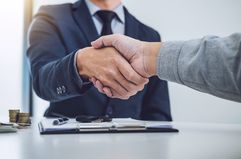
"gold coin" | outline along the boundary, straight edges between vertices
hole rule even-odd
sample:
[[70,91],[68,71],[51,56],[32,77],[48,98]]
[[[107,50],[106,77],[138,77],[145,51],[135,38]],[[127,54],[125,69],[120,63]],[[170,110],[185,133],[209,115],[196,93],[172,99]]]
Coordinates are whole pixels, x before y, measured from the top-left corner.
[[17,122],[18,118],[18,113],[21,111],[18,109],[10,109],[9,112],[9,121],[12,122]]

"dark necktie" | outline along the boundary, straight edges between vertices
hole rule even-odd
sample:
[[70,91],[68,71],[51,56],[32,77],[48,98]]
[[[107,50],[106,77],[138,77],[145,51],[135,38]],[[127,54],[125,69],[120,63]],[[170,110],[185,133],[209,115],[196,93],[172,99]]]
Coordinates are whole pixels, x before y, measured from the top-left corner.
[[116,13],[112,11],[102,10],[98,11],[96,13],[102,21],[103,23],[102,31],[101,32],[101,36],[106,35],[113,34],[111,27],[111,23],[114,18],[117,17]]

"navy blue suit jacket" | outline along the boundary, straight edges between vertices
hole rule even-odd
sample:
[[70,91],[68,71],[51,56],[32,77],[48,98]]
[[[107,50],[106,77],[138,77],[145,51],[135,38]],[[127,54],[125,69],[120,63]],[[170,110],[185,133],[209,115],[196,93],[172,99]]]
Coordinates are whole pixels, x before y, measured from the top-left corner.
[[[172,120],[171,116],[167,82],[160,80],[156,77],[152,77],[149,83],[145,86],[144,90],[138,93],[127,100],[112,99],[103,94],[99,93],[97,89],[90,84],[85,84],[80,76],[76,73],[74,63],[74,57],[77,50],[83,48],[90,46],[90,42],[98,38],[98,34],[88,9],[84,1],[79,1],[73,4],[66,4],[47,6],[42,6],[34,18],[29,33],[29,47],[27,53],[30,63],[34,89],[38,96],[46,100],[50,101],[50,107],[45,111],[45,116],[54,116],[55,113],[71,117],[79,115],[97,115],[95,116],[109,115],[113,117],[131,117],[136,119],[151,120],[159,120],[168,121]],[[153,42],[160,41],[160,36],[156,31],[140,22],[125,9],[125,35],[141,40]]]

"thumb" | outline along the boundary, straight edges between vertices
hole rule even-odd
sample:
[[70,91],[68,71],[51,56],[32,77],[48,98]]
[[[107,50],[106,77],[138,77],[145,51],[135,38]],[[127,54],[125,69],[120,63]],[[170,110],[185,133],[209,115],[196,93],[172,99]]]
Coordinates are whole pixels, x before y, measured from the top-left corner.
[[116,41],[119,35],[117,34],[113,34],[111,35],[103,36],[92,42],[91,43],[92,47],[96,48],[96,49],[104,47],[106,47],[110,46],[115,47],[114,44],[115,46],[115,41]]
[[91,43],[92,47],[95,47],[93,48],[98,49],[104,47],[103,44],[103,37],[101,37],[96,40],[92,42]]

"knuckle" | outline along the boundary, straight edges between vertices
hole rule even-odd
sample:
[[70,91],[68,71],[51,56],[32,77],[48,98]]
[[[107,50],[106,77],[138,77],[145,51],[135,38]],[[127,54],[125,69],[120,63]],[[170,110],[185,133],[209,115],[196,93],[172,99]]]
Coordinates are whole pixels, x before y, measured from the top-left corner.
[[140,84],[142,85],[136,85],[134,89],[132,89],[133,91],[131,92],[135,92],[140,91],[144,89],[144,85]]
[[138,91],[140,91],[144,89],[144,85],[140,85]]
[[119,74],[117,71],[113,70],[110,71],[110,72],[112,76],[117,77]]
[[139,91],[135,91],[134,94],[137,94],[138,92]]
[[111,79],[117,77],[118,75],[117,71],[116,71],[113,69],[109,69],[106,73],[107,78],[110,78],[111,76]]
[[127,101],[130,97],[131,96],[126,96],[125,98]]
[[134,93],[137,91],[130,91],[132,92],[127,92],[129,93],[125,95],[125,98],[128,99],[132,96],[136,94]]
[[116,64],[120,61],[119,60],[115,54],[114,57],[113,55],[110,59],[110,61],[112,64]]
[[137,94],[137,90],[133,90],[130,94],[129,96],[133,96]]
[[102,76],[101,78],[100,76],[100,81],[102,82],[103,86],[108,85],[109,81],[108,79]]
[[142,83],[144,85],[149,82],[149,80],[145,78],[140,77],[142,78],[140,78],[140,83]]
[[112,73],[108,68],[105,72],[105,76],[108,77],[109,77],[113,74]]

